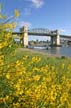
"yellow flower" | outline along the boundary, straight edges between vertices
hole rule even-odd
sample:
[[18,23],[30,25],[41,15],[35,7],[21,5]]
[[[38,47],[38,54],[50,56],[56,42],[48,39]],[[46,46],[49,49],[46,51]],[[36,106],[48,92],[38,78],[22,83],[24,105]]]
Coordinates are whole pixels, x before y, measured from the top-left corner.
[[15,17],[18,17],[20,14],[18,10],[16,8],[14,11]]
[[63,70],[65,66],[65,65],[63,62],[62,67]]
[[65,92],[61,95],[60,99],[61,103],[65,103],[63,102],[67,101],[68,95],[67,91],[65,94]]
[[38,75],[37,75],[32,78],[36,81],[40,80],[40,76]]
[[51,76],[49,76],[51,75],[47,76],[46,81],[49,82],[51,81]]
[[71,108],[71,103],[68,102],[68,108]]
[[68,65],[68,70],[71,70],[71,64]]
[[9,45],[9,47],[10,49],[12,45]]
[[23,92],[23,90],[20,90],[19,94],[22,94]]
[[6,75],[7,80],[8,79],[10,79],[10,74],[8,72]]
[[9,98],[8,94],[5,98],[7,101]]

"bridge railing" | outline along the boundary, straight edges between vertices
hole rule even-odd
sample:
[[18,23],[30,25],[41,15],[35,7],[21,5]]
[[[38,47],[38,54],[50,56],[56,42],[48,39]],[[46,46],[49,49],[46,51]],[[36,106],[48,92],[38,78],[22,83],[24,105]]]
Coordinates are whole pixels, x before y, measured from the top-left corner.
[[38,33],[43,34],[41,33],[46,34],[56,34],[56,32],[54,31],[48,30],[50,29],[46,29],[40,28],[41,29],[36,28],[38,29],[33,29],[26,31],[29,33],[36,33],[34,34]]

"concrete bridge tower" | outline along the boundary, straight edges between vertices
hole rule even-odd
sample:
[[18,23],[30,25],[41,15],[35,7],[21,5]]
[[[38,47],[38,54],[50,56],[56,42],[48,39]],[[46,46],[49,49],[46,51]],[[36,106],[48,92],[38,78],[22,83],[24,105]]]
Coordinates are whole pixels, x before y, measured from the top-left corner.
[[58,47],[60,44],[60,39],[59,30],[56,30],[56,37],[55,41],[57,42],[55,42]]
[[51,46],[60,46],[60,38],[59,31],[58,30],[54,31],[56,32],[56,35],[55,36],[51,36]]
[[23,26],[20,30],[22,33],[23,31],[22,38],[23,42],[22,42],[24,46],[24,47],[28,47],[28,27],[27,26]]

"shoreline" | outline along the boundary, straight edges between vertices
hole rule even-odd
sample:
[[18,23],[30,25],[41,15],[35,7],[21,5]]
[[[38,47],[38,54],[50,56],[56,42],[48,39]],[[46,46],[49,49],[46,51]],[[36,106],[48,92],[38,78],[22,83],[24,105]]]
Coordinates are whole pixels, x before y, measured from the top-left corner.
[[47,52],[42,52],[41,50],[37,50],[26,48],[18,48],[18,50],[23,51],[30,52],[32,54],[38,54],[39,55],[40,54],[45,56],[45,55],[49,57],[55,57],[62,58],[60,57],[70,58],[71,60],[71,57],[59,55],[46,53]]

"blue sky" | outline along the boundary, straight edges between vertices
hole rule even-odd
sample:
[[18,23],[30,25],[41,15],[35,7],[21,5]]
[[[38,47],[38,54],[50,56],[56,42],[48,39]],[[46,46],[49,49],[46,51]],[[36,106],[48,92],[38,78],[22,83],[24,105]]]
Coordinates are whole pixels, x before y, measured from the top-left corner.
[[59,29],[62,33],[63,34],[69,34],[70,36],[71,32],[71,0],[0,0],[0,4],[1,2],[3,6],[3,14],[5,14],[5,13],[9,16],[13,15],[13,13],[14,9],[18,9],[20,11],[20,15],[16,20],[18,23],[17,29],[15,29],[19,31],[19,28],[23,26],[24,25],[28,25],[30,29],[31,28],[47,28],[52,30]]

